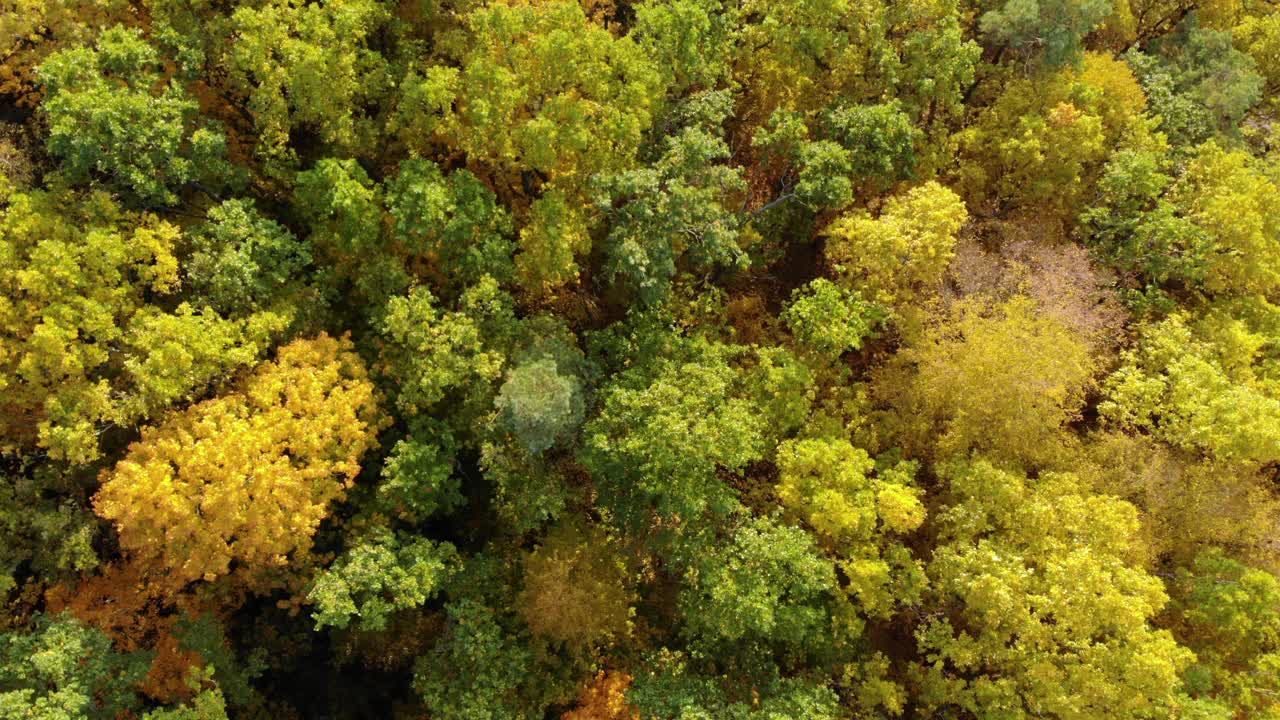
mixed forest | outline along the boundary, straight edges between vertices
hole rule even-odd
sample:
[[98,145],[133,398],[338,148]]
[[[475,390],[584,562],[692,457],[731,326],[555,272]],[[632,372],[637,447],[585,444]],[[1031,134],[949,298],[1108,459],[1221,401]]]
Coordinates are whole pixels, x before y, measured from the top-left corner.
[[1265,0],[0,0],[0,719],[22,720],[1279,720],[1280,698],[1280,5]]

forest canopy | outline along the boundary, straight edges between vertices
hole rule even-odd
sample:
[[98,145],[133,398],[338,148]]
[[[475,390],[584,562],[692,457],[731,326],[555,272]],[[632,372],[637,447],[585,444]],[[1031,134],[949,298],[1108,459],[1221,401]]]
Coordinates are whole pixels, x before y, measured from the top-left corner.
[[1280,5],[1267,0],[0,0],[0,604],[0,719],[51,720],[1280,720]]

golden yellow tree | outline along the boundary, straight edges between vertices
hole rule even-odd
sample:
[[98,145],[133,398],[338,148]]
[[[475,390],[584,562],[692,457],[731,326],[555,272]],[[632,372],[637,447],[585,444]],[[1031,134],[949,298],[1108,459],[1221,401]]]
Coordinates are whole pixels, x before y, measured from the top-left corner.
[[141,440],[131,446],[126,457],[108,474],[94,501],[97,514],[116,523],[122,546],[133,560],[164,574],[165,584],[176,589],[200,578],[209,581],[235,573],[251,589],[271,586],[272,571],[307,556],[312,537],[332,501],[340,499],[360,469],[358,460],[374,443],[383,420],[365,367],[348,340],[322,335],[282,347],[276,360],[257,367],[236,391],[171,415],[161,425],[144,428]]

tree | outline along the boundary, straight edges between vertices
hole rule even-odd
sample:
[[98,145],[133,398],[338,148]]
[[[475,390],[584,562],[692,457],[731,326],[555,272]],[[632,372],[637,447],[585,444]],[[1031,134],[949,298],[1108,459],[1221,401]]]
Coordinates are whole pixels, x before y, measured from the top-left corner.
[[1201,147],[1172,192],[1174,200],[1188,219],[1209,236],[1212,245],[1207,258],[1205,285],[1210,292],[1221,295],[1230,294],[1272,296],[1280,289],[1280,266],[1276,262],[1275,249],[1280,239],[1280,184],[1244,152],[1225,150],[1213,142]]
[[886,418],[886,430],[900,423],[902,435],[896,439],[917,453],[939,457],[978,450],[998,461],[1040,463],[1051,461],[1066,443],[1065,425],[1078,417],[1091,384],[1096,362],[1089,347],[1063,324],[1040,313],[1031,299],[1017,297],[991,308],[976,298],[955,305],[949,321],[929,327],[919,341],[899,351],[898,360],[887,365],[877,379],[876,395],[894,404],[894,416]]
[[1111,0],[1008,0],[1003,6],[989,11],[981,16],[979,23],[982,32],[999,44],[1038,58],[1047,66],[1054,67],[1079,61],[1084,37],[1102,23],[1112,11]]
[[[1280,459],[1280,428],[1275,419],[1280,403],[1262,377],[1258,377],[1253,367],[1259,346],[1241,343],[1239,355],[1233,356],[1222,351],[1231,346],[1214,342],[1204,334],[1223,319],[1210,317],[1198,323],[1184,314],[1175,314],[1164,320],[1141,327],[1137,346],[1123,353],[1121,366],[1103,382],[1105,400],[1097,406],[1105,421],[1123,430],[1143,430],[1177,447],[1201,450],[1217,458],[1265,465]],[[1246,342],[1266,341],[1250,332],[1238,321],[1228,320],[1224,329]]]
[[322,3],[300,5],[284,0],[278,0],[258,6],[240,6],[230,15],[230,34],[237,40],[228,47],[220,61],[226,71],[228,88],[240,98],[252,120],[258,158],[268,162],[267,173],[283,176],[296,160],[295,150],[289,146],[291,132],[305,127],[336,151],[342,153],[372,149],[374,125],[362,109],[384,97],[391,81],[385,58],[369,47],[371,38],[390,18],[386,6],[373,0],[328,0]]
[[886,314],[881,306],[863,300],[859,292],[841,287],[826,279],[819,278],[793,292],[791,302],[781,317],[802,347],[829,361],[848,351],[861,349],[865,340],[876,335],[874,328],[884,320]]
[[1147,45],[1147,52],[1132,50],[1124,55],[1149,96],[1152,112],[1160,117],[1160,126],[1174,146],[1194,146],[1219,134],[1235,136],[1240,121],[1248,110],[1261,100],[1264,81],[1251,57],[1233,47],[1230,32],[1201,27],[1195,14],[1191,14],[1172,32]]
[[495,194],[468,170],[458,170],[445,175],[437,164],[426,160],[412,159],[402,163],[396,176],[388,182],[386,190],[388,210],[395,220],[394,231],[396,240],[403,245],[405,253],[427,260],[445,285],[455,290],[476,283],[487,275],[504,284],[513,278],[513,221],[507,209],[498,203]]
[[1183,215],[1167,193],[1175,178],[1168,174],[1170,159],[1158,152],[1126,149],[1116,152],[1108,162],[1097,185],[1098,201],[1081,215],[1081,223],[1090,242],[1107,261],[1122,271],[1137,273],[1144,282],[1157,287],[1167,286],[1202,287],[1213,244],[1207,233]]
[[598,175],[593,182],[597,206],[610,221],[606,245],[606,278],[620,282],[644,303],[655,304],[668,297],[672,280],[682,266],[699,273],[719,268],[742,268],[750,262],[737,241],[742,219],[730,209],[732,199],[746,192],[740,171],[725,164],[731,153],[720,126],[731,111],[731,96],[725,92],[707,92],[692,96],[671,112],[683,127],[664,139],[659,156],[649,165],[612,174]]
[[313,614],[317,630],[329,626],[345,628],[354,621],[362,631],[376,631],[385,629],[391,613],[420,606],[431,598],[456,567],[456,550],[449,542],[435,543],[423,538],[401,535],[381,527],[375,527],[364,537],[360,538],[330,566],[318,575],[308,593],[308,600],[318,608]]
[[197,404],[143,430],[142,437],[106,477],[93,502],[98,515],[115,523],[122,546],[134,561],[154,572],[153,583],[175,590],[191,582],[235,575],[250,589],[271,587],[274,575],[304,563],[317,527],[360,470],[359,459],[371,445],[383,424],[372,383],[349,341],[323,335],[281,347],[276,359],[260,366],[231,393]]
[[173,81],[157,96],[152,88],[160,83],[160,58],[139,31],[117,26],[102,33],[95,48],[79,47],[52,54],[38,70],[47,95],[43,107],[50,121],[48,151],[61,160],[66,179],[74,184],[101,177],[108,186],[145,205],[174,205],[178,200],[175,190],[197,181],[216,182],[230,175],[231,168],[224,158],[226,141],[219,128],[198,121],[198,103]]
[[830,639],[831,625],[830,604],[838,588],[833,564],[819,553],[810,536],[801,530],[758,517],[736,528],[722,552],[705,554],[689,571],[679,600],[684,632],[693,639],[731,653],[738,642],[749,647],[757,643],[802,652],[815,652]]
[[529,698],[523,697],[522,686],[533,680],[533,656],[520,640],[508,634],[497,621],[494,611],[473,600],[466,599],[448,604],[449,626],[445,636],[428,655],[421,656],[415,665],[413,684],[428,711],[443,720],[523,720],[541,716],[543,709],[532,707]]
[[637,372],[602,391],[602,408],[598,417],[587,425],[581,459],[599,483],[603,501],[621,518],[632,522],[644,519],[651,505],[659,515],[694,519],[708,509],[722,512],[734,506],[732,493],[717,476],[718,467],[735,472],[763,455],[765,424],[755,404],[741,395],[741,380],[723,356],[710,351],[703,360],[662,362],[649,376]]
[[416,521],[440,512],[448,512],[466,503],[460,491],[460,481],[454,474],[456,460],[457,444],[452,433],[439,421],[419,419],[411,422],[407,435],[393,444],[382,470],[383,481],[378,487],[378,505],[390,515]]
[[6,410],[0,418],[6,450],[45,449],[56,459],[83,465],[98,458],[99,433],[112,425],[128,426],[178,400],[194,398],[238,368],[255,362],[288,321],[270,312],[257,313],[242,320],[226,320],[210,309],[179,305],[176,312],[163,312],[147,300],[171,297],[181,287],[177,251],[183,240],[178,228],[151,215],[124,212],[103,193],[38,192],[9,194],[0,214],[0,284],[5,288],[0,303],[0,389],[4,389]]
[[135,686],[145,674],[149,661],[146,653],[117,653],[112,649],[110,640],[98,630],[83,625],[71,617],[41,615],[34,621],[30,633],[0,632],[0,713],[9,717],[42,720],[72,720],[76,718],[110,720],[140,705]]
[[513,434],[526,450],[535,454],[543,452],[575,432],[583,420],[585,405],[581,381],[571,375],[560,374],[554,359],[546,357],[514,367],[509,373],[496,398],[499,424]]
[[99,564],[99,557],[94,545],[98,532],[93,516],[82,507],[66,486],[70,484],[50,467],[39,466],[21,474],[6,474],[0,481],[0,596],[6,596],[14,590],[27,572],[46,582],[64,579],[74,573],[90,571]]
[[654,61],[657,69],[665,75],[664,82],[670,93],[677,96],[688,90],[713,90],[730,74],[737,17],[733,10],[724,6],[722,0],[653,0],[635,6],[636,18],[632,33],[638,43]]
[[335,279],[348,281],[375,308],[381,308],[390,296],[403,292],[410,286],[410,278],[404,266],[404,259],[393,251],[383,231],[382,215],[383,211],[382,189],[355,160],[326,158],[319,161],[310,169],[297,175],[294,202],[311,227],[310,241],[314,248],[316,258],[328,266]]
[[571,523],[563,523],[554,527],[535,549],[524,557],[523,588],[518,596],[516,609],[534,634],[565,645],[572,651],[582,653],[627,636],[630,631],[633,599],[632,579],[620,554],[618,544],[597,528],[583,529]]
[[930,182],[890,199],[877,218],[861,211],[845,215],[827,228],[826,258],[835,266],[841,284],[860,292],[864,298],[903,312],[937,294],[947,267],[952,257],[957,233],[968,217],[964,204],[954,193],[939,184]]
[[301,290],[301,274],[312,262],[312,249],[307,243],[300,241],[286,228],[263,214],[249,200],[231,199],[209,209],[205,224],[191,234],[192,253],[184,264],[186,278],[195,296],[224,316],[243,315],[257,309],[273,307]]
[[815,720],[833,720],[843,716],[840,700],[834,691],[815,680],[773,677],[748,689],[726,677],[720,677],[701,671],[696,660],[687,653],[662,649],[647,657],[628,694],[629,701],[635,705],[643,717],[665,720],[706,720],[710,718],[728,718],[732,720],[774,719],[803,717]]
[[1099,717],[1138,718],[1167,712],[1183,671],[1194,655],[1177,644],[1167,631],[1153,629],[1149,622],[1168,600],[1160,580],[1124,562],[1139,524],[1135,508],[1112,497],[1089,495],[1072,474],[1048,473],[1032,481],[980,461],[945,468],[950,500],[939,517],[941,536],[928,566],[934,614],[915,630],[921,656],[912,670],[917,701],[925,712],[967,712],[977,716],[1083,718]]
[[604,29],[589,22],[578,2],[558,1],[535,4],[495,4],[477,8],[468,17],[469,42],[461,60],[460,94],[455,100],[456,114],[448,124],[447,136],[470,157],[497,172],[505,189],[517,187],[520,172],[537,172],[557,189],[571,194],[596,173],[626,169],[633,161],[663,89],[657,67],[629,37],[616,38]]
[[102,2],[95,0],[51,2],[47,0],[12,0],[6,4],[6,11],[0,19],[0,94],[7,96],[22,107],[34,107],[42,100],[37,69],[45,58],[61,49],[88,44],[101,29],[127,19],[126,3],[116,1]]
[[1139,146],[1149,141],[1151,130],[1142,113],[1147,103],[1141,87],[1125,64],[1103,54],[1086,53],[1079,68],[1065,67],[1048,77],[1012,80],[1003,87],[993,104],[983,110],[977,121],[957,135],[961,160],[958,170],[959,189],[974,212],[991,203],[996,210],[1023,208],[1065,219],[1075,216],[1110,149],[1123,142]]
[[866,452],[842,439],[818,438],[784,442],[778,449],[779,480],[775,492],[789,516],[802,520],[817,536],[821,546],[836,557],[835,564],[848,583],[843,588],[865,617],[887,618],[896,605],[917,601],[925,584],[923,572],[899,538],[921,527],[926,517],[921,491],[912,483],[916,464],[905,462],[878,468]]
[[[491,348],[481,318],[465,312],[441,312],[431,292],[424,287],[416,287],[408,295],[393,298],[388,302],[380,330],[385,341],[381,370],[398,381],[396,401],[400,410],[407,414],[430,414],[445,398],[456,398],[461,407],[453,412],[466,411],[468,426],[471,418],[487,413],[492,407],[494,388],[506,361],[504,353]],[[476,297],[483,293],[499,292],[491,279],[487,278],[469,291]],[[499,313],[508,314],[510,309],[500,309]]]
[[1180,568],[1174,590],[1175,631],[1196,653],[1198,662],[1186,671],[1187,688],[1193,695],[1224,702],[1237,713],[1264,718],[1279,709],[1277,673],[1280,667],[1280,582],[1272,573],[1240,563],[1215,549],[1202,551],[1190,568]]

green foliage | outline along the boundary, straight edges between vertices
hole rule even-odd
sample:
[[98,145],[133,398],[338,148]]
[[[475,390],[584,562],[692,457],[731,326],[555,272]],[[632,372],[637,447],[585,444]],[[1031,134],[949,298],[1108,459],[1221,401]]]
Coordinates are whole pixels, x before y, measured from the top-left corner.
[[1111,0],[1007,0],[1002,7],[989,11],[980,17],[980,29],[996,43],[1034,55],[1049,67],[1079,61],[1084,37],[1098,26],[1112,11]]
[[1205,232],[1179,213],[1176,205],[1165,196],[1173,180],[1169,173],[1169,159],[1155,152],[1125,149],[1112,155],[1097,186],[1099,196],[1093,207],[1082,213],[1081,222],[1088,230],[1090,243],[1113,265],[1124,271],[1138,273],[1147,284],[1197,287],[1204,281],[1212,245]]
[[525,449],[534,454],[541,453],[572,434],[582,422],[585,404],[580,380],[570,375],[561,374],[552,358],[543,358],[515,367],[510,371],[497,396],[496,403],[500,424],[515,436]]
[[345,628],[355,620],[360,630],[373,631],[385,629],[391,613],[420,606],[432,597],[453,570],[456,563],[456,551],[450,543],[434,543],[426,539],[399,535],[383,528],[374,528],[318,576],[308,594],[308,600],[318,608],[313,615],[318,629],[330,626]]
[[[253,648],[243,660],[238,657],[231,645],[227,626],[209,613],[192,616],[184,616],[178,620],[176,634],[183,650],[197,653],[204,662],[206,676],[202,678],[201,688],[214,682],[213,689],[202,691],[193,704],[198,713],[201,708],[216,709],[218,700],[224,699],[235,706],[247,706],[258,697],[251,682],[263,673],[266,664],[265,651],[262,647]],[[212,697],[199,698],[207,694]]]
[[766,426],[755,403],[742,396],[741,378],[726,361],[728,349],[709,349],[704,358],[689,362],[660,362],[651,373],[629,372],[616,384],[603,389],[601,414],[584,428],[585,446],[581,458],[598,482],[604,499],[622,518],[640,518],[651,504],[659,514],[693,518],[710,509],[722,512],[734,506],[732,494],[717,475],[718,468],[736,472],[763,455]]
[[379,503],[393,514],[415,520],[428,517],[438,512],[446,513],[463,504],[464,499],[460,492],[460,482],[454,473],[456,449],[456,442],[448,429],[435,422],[419,420],[413,423],[408,435],[394,444],[382,470],[383,481],[378,488]]
[[812,129],[804,114],[792,111],[776,111],[752,138],[752,144],[772,156],[784,159],[795,167],[796,179],[788,194],[814,210],[845,207],[853,198],[855,190],[864,186],[882,192],[898,180],[912,177],[916,161],[915,146],[920,134],[902,108],[901,102],[874,105],[841,105],[822,115]]
[[1187,688],[1195,695],[1216,698],[1252,716],[1267,717],[1279,710],[1280,671],[1280,582],[1272,573],[1245,565],[1226,556],[1220,550],[1208,550],[1199,555],[1190,568],[1181,568],[1174,587],[1177,636],[1196,652],[1197,662],[1185,673]]
[[288,229],[264,215],[248,200],[232,199],[208,210],[208,222],[192,234],[192,252],[184,267],[187,280],[194,294],[223,316],[239,316],[258,308],[269,307],[298,290],[299,276],[312,261],[311,248],[293,236]]
[[842,716],[839,699],[831,689],[799,679],[775,679],[763,688],[752,688],[752,695],[747,697],[732,697],[714,680],[691,669],[688,659],[679,653],[663,651],[647,659],[645,672],[637,677],[634,685],[628,693],[628,699],[647,717],[662,720],[710,720],[714,718],[728,718],[732,720],[807,718],[814,720],[834,720]]
[[60,160],[67,180],[76,184],[100,177],[109,189],[120,191],[146,206],[177,204],[176,190],[197,181],[215,182],[229,174],[231,169],[224,159],[226,140],[218,129],[197,122],[198,103],[175,82],[169,82],[159,94],[154,89],[161,84],[160,58],[139,31],[117,26],[100,35],[96,48],[73,48],[53,54],[39,67],[47,98],[43,106],[50,123],[48,151]]
[[45,468],[38,468],[29,474],[9,475],[0,480],[0,597],[5,597],[17,587],[21,571],[28,570],[38,577],[52,580],[78,572],[86,572],[98,566],[99,558],[94,546],[98,531],[93,517],[68,494],[55,492],[67,483]]
[[529,649],[503,629],[491,609],[469,599],[451,603],[447,607],[449,625],[445,636],[428,655],[422,656],[415,666],[413,685],[429,713],[444,720],[531,720],[542,715],[542,709],[531,707],[528,698],[522,696],[522,686],[534,680],[533,658]]
[[472,316],[464,312],[442,312],[436,305],[434,296],[424,287],[417,287],[407,296],[391,298],[380,328],[387,343],[383,353],[384,372],[396,379],[397,387],[396,401],[402,411],[411,415],[430,413],[447,398],[456,403],[450,415],[465,414],[461,421],[469,425],[471,417],[488,411],[492,405],[496,382],[500,376],[505,360],[501,353],[487,348],[481,324]]
[[297,152],[289,146],[290,134],[303,129],[315,132],[323,142],[340,152],[372,147],[374,124],[363,109],[383,96],[391,82],[385,58],[369,47],[371,38],[390,17],[388,8],[375,0],[331,0],[321,3],[299,5],[285,0],[236,7],[229,19],[229,30],[235,41],[226,48],[223,60],[229,88],[243,100],[242,110],[252,118],[256,155],[278,167],[267,170],[277,174],[296,160]]
[[858,292],[840,287],[828,280],[820,278],[793,292],[791,303],[782,314],[782,318],[797,340],[803,347],[825,358],[834,359],[847,351],[861,349],[864,341],[875,334],[875,328],[886,316],[881,306],[864,301]]
[[387,183],[387,207],[395,220],[394,234],[407,253],[428,259],[450,286],[465,287],[488,275],[501,282],[510,282],[514,272],[512,257],[514,250],[512,220],[507,210],[498,204],[495,195],[469,171],[461,170],[445,175],[436,164],[425,160],[411,159],[402,164],[397,175]]
[[678,95],[687,90],[697,88],[708,90],[716,87],[730,74],[736,16],[732,8],[726,8],[721,0],[651,0],[635,6],[636,18],[632,34],[663,74],[669,92]]
[[1221,133],[1232,136],[1246,112],[1262,99],[1263,81],[1251,57],[1233,47],[1231,33],[1199,26],[1194,12],[1181,24],[1176,32],[1162,37],[1151,44],[1146,54],[1133,49],[1125,57],[1147,92],[1153,113],[1160,118],[1160,126],[1175,146],[1192,146]]
[[759,644],[813,653],[828,640],[831,624],[829,605],[838,587],[833,565],[819,553],[810,536],[800,529],[785,526],[760,517],[737,528],[726,546],[700,557],[689,573],[686,587],[679,598],[684,633],[713,647],[731,647],[733,643]]
[[198,692],[189,703],[179,707],[152,711],[146,713],[142,716],[143,720],[227,720],[227,704],[222,692],[216,686],[211,689],[204,690],[200,689],[200,683],[196,680],[195,685]]
[[525,171],[535,171],[563,190],[579,188],[595,173],[617,171],[630,166],[640,145],[642,133],[649,127],[662,86],[655,64],[630,37],[615,37],[603,28],[589,22],[578,2],[558,0],[535,4],[497,3],[477,8],[465,20],[470,34],[462,62],[459,96],[455,98],[456,115],[449,120],[447,134],[469,157],[511,177]]
[[672,113],[686,126],[665,138],[659,157],[651,164],[616,174],[595,177],[596,203],[610,220],[605,271],[609,280],[621,279],[644,303],[653,304],[668,298],[671,282],[681,264],[697,273],[719,267],[744,267],[749,261],[737,242],[741,219],[730,208],[732,199],[746,190],[740,171],[723,163],[731,154],[719,128],[730,111],[730,96],[720,91],[694,95]]
[[921,134],[904,111],[900,101],[872,105],[841,106],[830,112],[826,118],[829,135],[853,154],[851,169],[856,177],[870,179],[878,189],[886,189],[895,181],[913,177],[916,162],[915,145]]
[[146,674],[149,658],[143,653],[119,653],[113,650],[110,639],[98,630],[85,626],[68,616],[39,616],[28,633],[0,632],[0,715],[38,720],[110,720],[139,706],[135,685]]

